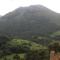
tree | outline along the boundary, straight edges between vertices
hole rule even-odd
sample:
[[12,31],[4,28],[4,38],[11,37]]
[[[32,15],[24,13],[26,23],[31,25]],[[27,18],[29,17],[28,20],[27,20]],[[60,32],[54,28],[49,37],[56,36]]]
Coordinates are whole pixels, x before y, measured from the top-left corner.
[[7,60],[6,56],[4,56],[4,60]]
[[60,52],[60,43],[58,42],[54,42],[50,44],[49,43],[49,48],[50,52],[52,50],[56,52],[54,53]]
[[10,38],[7,36],[5,36],[1,35],[0,38],[0,46],[5,45],[9,40],[10,42]]
[[48,60],[49,56],[49,53],[47,52],[48,50],[43,49],[45,50],[42,49],[40,50],[34,51],[30,51],[30,52],[26,54],[26,60]]
[[13,60],[20,60],[20,56],[17,54],[15,54],[13,58]]

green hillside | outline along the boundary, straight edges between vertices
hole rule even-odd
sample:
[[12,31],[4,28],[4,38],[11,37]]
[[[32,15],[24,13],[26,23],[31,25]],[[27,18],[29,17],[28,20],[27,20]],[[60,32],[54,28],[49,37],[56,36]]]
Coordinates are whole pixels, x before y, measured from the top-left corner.
[[21,39],[13,39],[11,42],[10,40],[8,44],[11,45],[13,46],[11,47],[16,46],[14,47],[18,46],[22,46],[23,47],[24,46],[28,47],[32,50],[42,49],[46,49],[47,48],[43,46],[39,44],[38,44],[35,42],[30,41]]
[[[10,60],[13,60],[13,58],[17,54],[18,56],[20,56],[20,59],[22,60],[23,59],[24,60],[25,58],[24,56],[26,56],[27,53],[29,53],[30,51],[41,51],[41,50],[44,50],[48,48],[45,46],[36,43],[31,41],[28,41],[28,40],[23,40],[23,39],[13,39],[7,42],[5,45],[4,44],[2,44],[2,48],[0,49],[0,60],[4,60],[6,58],[9,60],[10,59]],[[4,48],[3,47],[4,47]],[[3,48],[3,49],[2,48]]]
[[[31,5],[33,6],[25,7],[20,7],[13,11],[1,17],[0,18],[0,60],[49,60],[50,55],[49,57],[50,47],[51,49],[53,48],[58,51],[60,51],[60,43],[58,44],[59,43],[55,44],[54,42],[60,42],[60,14],[58,14],[45,7],[41,5]],[[48,44],[52,44],[51,46]]]

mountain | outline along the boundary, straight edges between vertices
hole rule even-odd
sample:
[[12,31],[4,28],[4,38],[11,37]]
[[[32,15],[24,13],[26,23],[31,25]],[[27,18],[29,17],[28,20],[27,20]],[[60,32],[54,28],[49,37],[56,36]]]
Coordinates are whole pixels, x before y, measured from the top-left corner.
[[32,5],[28,7],[21,7],[9,13],[2,17],[1,16],[0,27],[0,34],[5,34],[13,36],[18,36],[24,38],[31,38],[32,36],[44,34],[43,35],[49,34],[48,33],[60,30],[59,26],[60,26],[59,24],[60,22],[59,18],[60,20],[60,14],[58,14],[45,7],[41,5]]

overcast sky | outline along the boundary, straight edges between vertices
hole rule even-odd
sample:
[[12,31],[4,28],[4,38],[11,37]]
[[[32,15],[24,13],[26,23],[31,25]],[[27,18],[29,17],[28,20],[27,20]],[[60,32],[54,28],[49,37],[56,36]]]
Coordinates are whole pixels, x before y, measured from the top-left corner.
[[33,5],[37,5],[38,4],[43,5],[58,13],[60,13],[60,0],[0,0],[0,15],[4,15],[9,12],[12,11],[17,8],[21,6],[26,6]]

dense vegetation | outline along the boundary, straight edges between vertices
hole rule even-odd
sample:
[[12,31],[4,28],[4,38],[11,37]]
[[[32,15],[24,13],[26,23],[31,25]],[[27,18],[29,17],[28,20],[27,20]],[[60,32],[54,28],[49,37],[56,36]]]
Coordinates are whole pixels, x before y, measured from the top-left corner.
[[[40,57],[41,56],[41,58],[38,59],[42,59],[42,57],[43,55],[45,56],[44,54],[48,54],[49,52],[47,52],[48,51],[48,48],[47,47],[40,44],[37,44],[38,43],[32,42],[33,41],[23,40],[23,39],[17,39],[16,37],[15,39],[10,39],[11,38],[5,37],[6,39],[0,39],[2,42],[1,42],[1,46],[0,46],[0,60],[4,60],[5,59],[8,60],[10,59],[13,60],[13,59],[19,59],[20,60],[21,59],[22,60],[22,59],[25,60],[26,59],[26,60],[28,59],[28,57],[32,56],[32,58],[29,59],[33,59],[33,58],[35,59],[34,56],[36,55],[37,56],[36,58],[38,58],[38,56]],[[43,55],[42,56],[38,54],[42,54],[43,53]],[[1,36],[0,38],[2,38]],[[45,51],[45,50],[47,50]],[[3,38],[4,38],[4,37]],[[5,44],[4,44],[5,43]],[[47,52],[47,53],[46,53]],[[38,55],[38,56],[37,55]]]
[[[0,60],[16,60],[14,59],[21,60],[38,60],[36,59],[41,60],[39,59],[44,60],[49,60],[50,56],[50,51],[51,49],[52,51],[53,47],[56,52],[60,52],[60,42],[58,41],[49,41],[48,45],[46,46],[43,44],[38,44],[35,42],[30,41],[18,38],[11,38],[4,36],[0,36],[0,42],[1,40],[0,45],[1,43],[0,48]],[[34,39],[36,39],[35,37]],[[49,43],[50,43],[50,44],[49,45]]]

